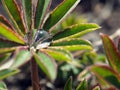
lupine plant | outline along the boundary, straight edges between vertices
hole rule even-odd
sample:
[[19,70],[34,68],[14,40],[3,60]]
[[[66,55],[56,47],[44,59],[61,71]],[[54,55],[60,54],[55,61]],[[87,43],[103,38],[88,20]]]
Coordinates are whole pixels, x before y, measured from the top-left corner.
[[[6,11],[8,18],[4,17],[6,16],[0,15],[0,80],[2,80],[6,78],[19,72],[20,72],[19,66],[20,67],[30,61],[31,63],[31,78],[32,82],[33,90],[38,90],[41,88],[39,84],[38,68],[37,65],[43,71],[50,80],[55,80],[57,73],[57,66],[56,62],[63,61],[70,63],[71,63],[75,60],[70,52],[74,51],[83,50],[91,50],[93,49],[91,44],[89,41],[81,39],[79,37],[84,35],[85,34],[93,31],[99,28],[99,26],[95,24],[77,24],[70,26],[69,26],[63,30],[58,30],[58,31],[54,33],[54,27],[62,21],[76,6],[80,1],[81,0],[65,0],[53,10],[51,11],[50,12],[50,7],[52,0],[5,0],[1,0],[3,6]],[[6,86],[2,83],[4,82],[0,82],[0,87],[2,88],[6,88]],[[34,4],[33,5],[33,1],[35,1],[38,3]]]

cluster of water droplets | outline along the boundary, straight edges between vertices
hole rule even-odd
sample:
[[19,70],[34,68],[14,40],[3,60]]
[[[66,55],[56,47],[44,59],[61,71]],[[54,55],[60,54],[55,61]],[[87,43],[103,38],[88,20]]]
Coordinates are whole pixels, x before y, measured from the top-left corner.
[[46,48],[50,45],[52,40],[52,36],[46,31],[42,29],[40,29],[36,31],[35,34],[31,33],[28,33],[25,35],[26,43],[30,48],[31,49],[38,50],[36,49]]

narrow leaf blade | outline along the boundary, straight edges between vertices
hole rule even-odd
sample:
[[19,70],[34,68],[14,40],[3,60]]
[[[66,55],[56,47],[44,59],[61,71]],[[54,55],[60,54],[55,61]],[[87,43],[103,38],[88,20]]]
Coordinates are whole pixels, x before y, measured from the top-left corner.
[[0,34],[5,37],[9,40],[22,44],[26,43],[25,42],[23,38],[15,32],[9,28],[5,25],[1,23],[0,24]]
[[15,74],[19,72],[19,70],[17,69],[3,69],[5,70],[1,70],[0,73],[0,80],[4,79]]
[[36,53],[38,54],[34,53],[34,57],[36,61],[39,66],[48,77],[52,80],[54,80],[55,79],[57,74],[55,61],[49,56],[46,54],[42,52],[41,52]]
[[78,24],[71,26],[68,28],[57,34],[52,38],[55,40],[57,40],[63,38],[67,38],[65,39],[72,38],[76,38],[84,35],[85,34],[86,34],[95,30],[99,28],[100,28],[97,24],[89,23],[87,24]]
[[4,82],[0,81],[0,90],[8,90],[6,84]]
[[88,90],[88,87],[87,82],[88,81],[84,80],[77,86],[76,90]]
[[104,80],[110,83],[118,88],[120,88],[120,77],[118,73],[118,72],[115,71],[110,67],[106,65],[94,65],[92,66],[88,69],[96,75],[96,78],[97,76],[99,80]]
[[70,77],[67,81],[64,87],[64,90],[72,90],[72,77]]
[[101,33],[101,37],[103,42],[104,47],[108,60],[109,63],[113,69],[118,71],[119,73],[120,71],[120,54],[117,48],[111,39],[110,39],[108,35],[102,34]]
[[45,16],[49,9],[50,5],[52,1],[53,0],[38,0],[37,7],[36,7],[35,20],[35,28],[38,29],[40,28],[43,22]]
[[81,0],[64,0],[60,5],[53,10],[50,14],[43,27],[45,30],[48,30],[62,20],[63,18],[69,14],[69,12],[71,12],[76,6],[80,1]]
[[25,27],[23,21],[21,13],[20,14],[20,9],[19,9],[16,1],[14,0],[1,0],[3,5],[5,8],[9,16],[17,29],[18,33],[22,35],[26,33]]

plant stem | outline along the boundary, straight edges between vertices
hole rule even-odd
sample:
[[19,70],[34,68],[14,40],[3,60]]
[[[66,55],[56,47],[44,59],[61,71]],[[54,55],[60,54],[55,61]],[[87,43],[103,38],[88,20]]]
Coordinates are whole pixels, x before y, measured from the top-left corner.
[[35,62],[34,58],[32,58],[31,63],[31,77],[33,90],[41,90],[41,88],[39,82],[38,69],[37,63]]

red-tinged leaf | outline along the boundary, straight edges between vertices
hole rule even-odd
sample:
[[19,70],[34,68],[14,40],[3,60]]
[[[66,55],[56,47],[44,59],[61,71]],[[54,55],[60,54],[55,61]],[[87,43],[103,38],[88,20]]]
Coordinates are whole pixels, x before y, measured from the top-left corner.
[[64,38],[62,39],[76,38],[80,37],[88,33],[96,30],[100,28],[100,26],[96,24],[92,23],[88,23],[84,24],[83,23],[81,24],[77,24],[69,27],[55,35],[54,35],[53,39],[56,40],[61,39]]
[[43,27],[45,30],[49,30],[50,29],[54,26],[69,14],[77,5],[81,0],[65,0],[51,12],[45,23]]
[[16,29],[18,33],[22,35],[26,33],[26,32],[23,20],[22,16],[20,12],[20,10],[16,2],[16,0],[1,0],[3,5],[5,8],[11,20],[15,26]]
[[46,54],[42,52],[37,52],[39,53],[34,53],[34,57],[37,63],[44,73],[52,80],[54,80],[56,77],[57,73],[56,64],[54,60],[49,56]]
[[11,24],[9,22],[4,16],[0,15],[0,22],[4,24],[10,28],[13,29],[13,28]]
[[22,2],[24,14],[25,21],[27,28],[28,31],[31,30],[32,20],[32,13],[33,15],[32,10],[32,0],[22,0]]
[[5,25],[1,23],[0,24],[0,34],[5,37],[9,40],[22,44],[26,43],[25,42],[23,38],[15,32],[9,28]]
[[38,29],[42,26],[44,19],[44,18],[46,15],[50,7],[52,0],[38,0],[36,9],[35,18],[35,28]]
[[120,73],[120,54],[117,48],[113,42],[109,37],[108,35],[102,34],[101,35],[101,36],[103,43],[105,51],[105,52],[107,56],[108,61],[112,68]]
[[29,61],[30,59],[31,57],[32,59],[32,56],[30,52],[31,51],[25,50],[27,49],[23,49],[19,48],[21,49],[16,50],[15,54],[12,59],[13,61],[13,65],[12,63],[11,68],[17,68],[23,65]]
[[92,65],[94,66],[90,66],[89,69],[89,70],[95,74],[97,76],[98,80],[104,80],[108,82],[108,85],[110,83],[111,84],[118,88],[120,88],[120,74],[114,70],[110,67],[106,65]]
[[4,39],[0,38],[0,49],[3,48],[8,48],[12,47],[21,46],[21,44],[11,41]]

